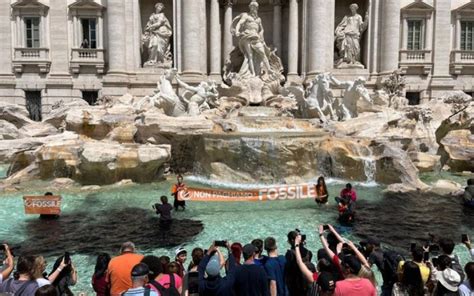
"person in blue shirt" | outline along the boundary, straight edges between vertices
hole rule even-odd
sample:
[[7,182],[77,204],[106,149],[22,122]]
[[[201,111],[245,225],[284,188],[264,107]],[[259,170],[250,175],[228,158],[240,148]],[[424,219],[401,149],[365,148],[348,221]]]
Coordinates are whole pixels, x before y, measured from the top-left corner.
[[271,237],[267,237],[264,242],[264,248],[267,252],[268,256],[264,266],[266,272],[268,277],[270,294],[272,296],[285,296],[289,295],[286,285],[285,280],[284,274],[285,270],[286,260],[285,256],[279,255],[277,245],[275,238]]
[[257,253],[257,248],[252,244],[248,244],[243,247],[244,264],[237,268],[235,275],[235,279],[233,287],[234,295],[243,296],[266,296],[270,295],[269,293],[268,278],[266,273],[263,267],[259,266],[254,263],[254,259]]

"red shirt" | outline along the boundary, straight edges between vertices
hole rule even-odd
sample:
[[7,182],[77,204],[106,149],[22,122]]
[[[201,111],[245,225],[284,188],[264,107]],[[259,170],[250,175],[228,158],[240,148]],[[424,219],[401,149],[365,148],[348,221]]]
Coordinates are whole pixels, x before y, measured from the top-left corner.
[[340,192],[340,196],[341,198],[345,196],[350,196],[352,201],[355,202],[357,200],[357,196],[355,191],[353,189],[349,190],[345,188]]
[[377,294],[376,290],[372,283],[368,279],[362,278],[357,279],[348,279],[336,282],[336,286],[334,296],[376,296]]

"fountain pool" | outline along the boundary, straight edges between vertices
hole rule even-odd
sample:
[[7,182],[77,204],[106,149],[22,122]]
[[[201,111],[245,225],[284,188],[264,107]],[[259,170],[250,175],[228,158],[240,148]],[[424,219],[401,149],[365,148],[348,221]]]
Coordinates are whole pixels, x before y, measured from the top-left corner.
[[[160,195],[168,193],[171,184],[170,180],[157,183],[144,185],[132,185],[118,188],[108,187],[96,192],[67,191],[63,193],[62,217],[55,222],[40,220],[34,216],[24,216],[21,196],[25,193],[5,194],[1,196],[0,217],[0,240],[22,247],[15,252],[19,254],[33,250],[47,257],[49,272],[55,257],[67,250],[73,253],[72,257],[79,271],[79,283],[73,288],[73,292],[92,292],[90,281],[97,252],[105,251],[115,255],[121,242],[130,239],[135,241],[140,251],[145,254],[166,255],[171,257],[176,246],[156,232],[156,219],[150,206],[157,201]],[[247,242],[258,237],[275,236],[282,254],[287,250],[286,233],[296,228],[301,229],[307,236],[307,246],[314,252],[321,247],[315,229],[318,224],[334,223],[337,215],[334,200],[328,206],[317,206],[313,200],[294,200],[290,201],[229,203],[189,202],[187,210],[173,215],[181,221],[180,236],[173,240],[183,244],[189,251],[198,246],[205,248],[214,240],[224,240]],[[358,241],[368,234],[375,234],[386,246],[406,252],[412,241],[423,242],[428,232],[449,235],[458,242],[463,232],[474,238],[474,212],[466,212],[455,198],[428,196],[384,196],[380,186],[367,187],[356,185],[359,198],[358,210],[360,218],[355,228],[344,232],[345,237]],[[328,185],[331,196],[337,194],[343,183],[335,181]],[[469,259],[464,247],[458,245],[456,249],[464,264]],[[188,184],[204,186],[198,178],[187,179]],[[27,193],[42,194],[45,190],[37,189]],[[41,188],[45,184],[37,183],[28,188]],[[209,186],[217,184],[204,184]]]

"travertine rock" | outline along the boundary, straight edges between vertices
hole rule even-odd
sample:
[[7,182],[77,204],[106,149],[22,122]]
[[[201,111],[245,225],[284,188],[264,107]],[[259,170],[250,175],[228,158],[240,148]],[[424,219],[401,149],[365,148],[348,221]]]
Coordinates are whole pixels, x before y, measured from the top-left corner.
[[440,164],[440,156],[438,155],[434,155],[426,153],[414,151],[413,151],[409,153],[409,155],[411,159],[420,172],[430,172],[435,170],[439,168]]
[[58,134],[59,131],[52,125],[47,123],[39,122],[35,122],[23,126],[19,131],[23,134],[24,137],[46,137],[52,135]]
[[451,169],[451,171],[461,172],[462,171],[474,171],[474,134],[472,134],[470,130],[466,129],[459,130],[454,130],[448,133],[441,141],[447,154],[449,158],[447,164]]
[[0,120],[0,140],[9,140],[18,139],[22,137],[23,137],[15,125],[5,120]]

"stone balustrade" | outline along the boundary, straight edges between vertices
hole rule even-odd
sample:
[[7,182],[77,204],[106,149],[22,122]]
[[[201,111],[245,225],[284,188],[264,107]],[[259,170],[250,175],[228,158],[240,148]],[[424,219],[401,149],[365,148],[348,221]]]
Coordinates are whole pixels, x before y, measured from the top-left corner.
[[20,73],[24,72],[24,67],[28,66],[39,69],[39,73],[48,73],[51,63],[49,55],[49,48],[14,48],[14,56],[12,65],[14,73]]
[[474,50],[470,51],[462,50],[455,50],[451,52],[451,74],[455,75],[459,75],[465,72],[469,72],[470,74],[474,74]]
[[399,64],[401,69],[404,74],[412,70],[421,71],[423,75],[428,75],[431,71],[433,66],[432,57],[432,50],[400,50],[399,55],[400,55],[399,60]]
[[73,48],[71,51],[71,57],[70,68],[72,73],[77,74],[80,72],[80,67],[95,67],[98,74],[103,74],[105,65],[104,54],[104,49],[77,48]]

